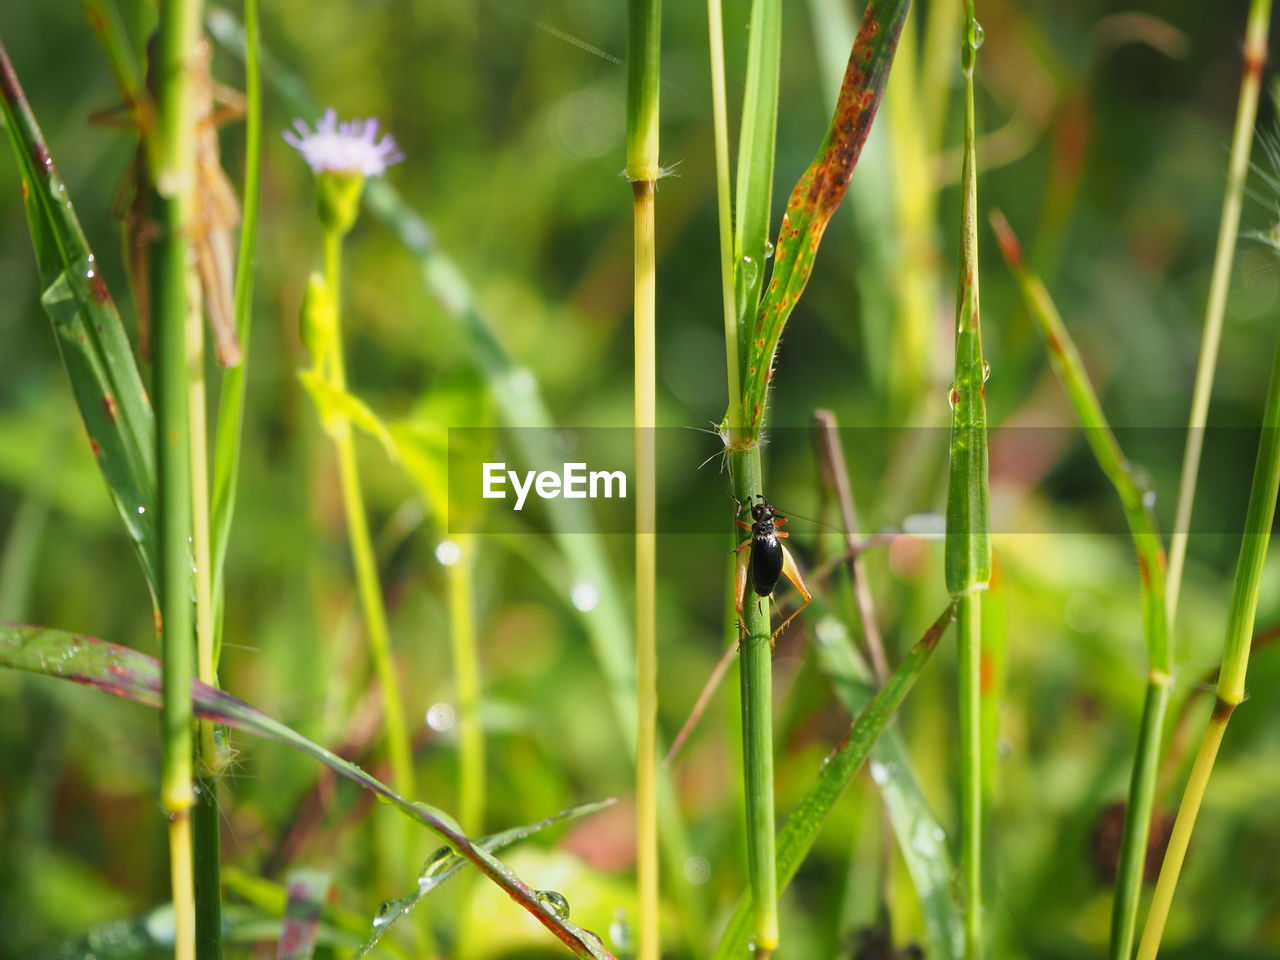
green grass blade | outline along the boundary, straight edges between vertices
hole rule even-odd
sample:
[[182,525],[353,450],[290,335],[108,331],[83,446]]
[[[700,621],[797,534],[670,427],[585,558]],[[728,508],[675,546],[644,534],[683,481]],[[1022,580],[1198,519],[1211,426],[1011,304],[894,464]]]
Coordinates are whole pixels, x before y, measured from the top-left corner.
[[989,470],[985,383],[988,371],[982,349],[977,224],[975,65],[981,38],[972,0],[965,0],[965,26],[961,54],[964,82],[963,146],[961,224],[956,311],[954,380],[949,392],[951,424],[944,560],[946,588],[957,602],[957,693],[959,722],[960,784],[961,895],[963,900],[966,958],[980,960],[984,952],[982,856],[983,805],[983,770],[981,713],[982,599],[991,577],[992,559],[989,508]]
[[868,6],[850,57],[832,121],[816,157],[791,192],[775,246],[772,274],[761,300],[746,299],[739,283],[739,308],[746,322],[739,329],[740,342],[745,341],[742,413],[748,437],[757,437],[763,424],[766,396],[774,358],[783,327],[806,286],[823,233],[846,190],[879,106],[910,0],[873,0]]
[[[779,833],[777,840],[777,877],[779,890],[785,890],[810,850],[831,810],[908,694],[954,616],[955,606],[950,605],[915,645],[876,695],[854,721],[846,738],[825,760],[817,779]],[[739,902],[713,957],[719,960],[745,956],[751,933],[751,902],[745,896]]]
[[766,252],[770,234],[780,68],[782,0],[753,0],[750,14],[745,84],[739,132],[733,253],[735,284],[734,299],[740,314],[738,325],[739,357],[747,356],[749,321],[759,298],[766,267]]
[[[405,897],[385,902],[378,912],[373,933],[356,951],[352,960],[361,960],[376,947],[391,927],[407,915],[442,884],[466,866],[468,860],[448,847],[441,847],[425,862],[414,891]],[[477,847],[492,853],[518,842],[558,823],[588,816],[607,808],[616,802],[612,798],[602,801],[575,806],[531,824],[518,827],[487,836],[475,841]]]
[[[198,716],[282,743],[322,763],[430,829],[452,849],[473,864],[579,957],[611,960],[612,956],[595,935],[559,917],[507,866],[468,838],[449,814],[423,803],[410,802],[368,773],[230,694],[194,679],[190,682],[193,707]],[[162,675],[159,661],[132,649],[80,634],[46,628],[0,623],[0,666],[70,680],[131,701],[157,708],[161,706]]]
[[[890,724],[870,748],[871,774],[882,796],[901,852],[920,902],[927,940],[927,956],[940,960],[959,960],[964,954],[962,918],[953,892],[954,868],[945,839],[945,833],[915,777],[908,751],[896,727]],[[841,704],[855,717],[866,709],[876,693],[872,673],[854,646],[848,625],[826,610],[816,596],[813,602],[816,664],[829,679]]]
[[331,886],[331,878],[328,873],[309,869],[300,869],[291,872],[286,881],[287,900],[276,952],[277,960],[310,960],[315,950],[317,934],[323,907]]
[[215,608],[215,628],[220,642],[224,599],[223,580],[226,553],[235,506],[249,362],[256,248],[261,196],[262,110],[258,0],[244,0],[245,100],[245,163],[240,238],[235,277],[234,307],[237,335],[241,348],[241,363],[224,371],[218,410],[213,461],[211,517],[213,595]]
[[90,27],[98,38],[117,86],[123,96],[126,108],[134,111],[134,120],[140,120],[139,111],[148,98],[143,83],[143,72],[140,68],[116,7],[108,0],[82,0]]
[[1132,953],[1158,768],[1161,735],[1171,689],[1171,661],[1165,594],[1166,568],[1165,552],[1151,508],[1154,498],[1125,457],[1108,422],[1076,348],[1044,284],[1025,264],[1018,240],[1004,217],[997,212],[991,218],[1002,253],[1017,281],[1027,308],[1047,341],[1052,366],[1070,398],[1098,464],[1119,495],[1137,555],[1142,591],[1142,619],[1148,659],[1148,679],[1126,814],[1112,922],[1111,957],[1115,960],[1126,960]]
[[24,186],[25,206],[43,288],[42,303],[50,318],[81,416],[106,483],[138,552],[146,576],[154,591],[157,560],[155,518],[156,484],[154,418],[118,312],[106,286],[5,49],[0,42],[0,109]]

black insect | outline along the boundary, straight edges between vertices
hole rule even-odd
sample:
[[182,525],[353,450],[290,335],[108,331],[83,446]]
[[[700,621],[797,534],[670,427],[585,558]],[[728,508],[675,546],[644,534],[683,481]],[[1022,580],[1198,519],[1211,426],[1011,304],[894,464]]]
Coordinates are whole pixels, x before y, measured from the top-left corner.
[[[793,555],[781,541],[789,536],[776,528],[786,523],[788,518],[777,513],[760,493],[753,498],[760,502],[750,505],[751,525],[735,517],[737,525],[752,532],[752,536],[736,548],[738,558],[735,570],[735,593],[737,614],[741,618],[749,578],[752,589],[757,596],[768,599],[772,594],[783,575],[796,587],[804,601],[770,636],[771,643],[794,618],[808,606],[812,598],[800,574]],[[739,503],[739,515],[743,509]]]

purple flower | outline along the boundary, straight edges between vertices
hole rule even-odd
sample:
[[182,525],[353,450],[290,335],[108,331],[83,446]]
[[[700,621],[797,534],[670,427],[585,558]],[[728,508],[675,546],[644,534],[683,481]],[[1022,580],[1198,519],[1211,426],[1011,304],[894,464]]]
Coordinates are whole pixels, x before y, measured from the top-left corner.
[[388,134],[377,140],[378,120],[372,119],[348,121],[338,124],[335,110],[329,109],[325,113],[312,132],[302,120],[295,120],[293,129],[284,131],[283,136],[287,143],[297,149],[316,175],[327,171],[358,173],[366,177],[381,176],[389,165],[402,161],[404,157],[393,137]]

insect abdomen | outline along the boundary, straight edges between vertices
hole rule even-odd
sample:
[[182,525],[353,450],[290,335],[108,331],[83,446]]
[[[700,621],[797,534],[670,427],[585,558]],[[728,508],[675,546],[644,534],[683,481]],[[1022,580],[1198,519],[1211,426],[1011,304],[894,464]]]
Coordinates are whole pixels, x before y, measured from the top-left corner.
[[755,536],[751,550],[751,578],[753,588],[757,595],[764,597],[771,595],[781,575],[783,563],[783,548],[776,536]]

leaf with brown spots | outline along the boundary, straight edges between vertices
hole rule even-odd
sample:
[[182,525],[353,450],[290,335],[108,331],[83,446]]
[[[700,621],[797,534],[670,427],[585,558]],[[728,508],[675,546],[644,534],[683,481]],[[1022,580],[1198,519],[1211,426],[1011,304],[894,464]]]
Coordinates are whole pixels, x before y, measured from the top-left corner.
[[749,371],[743,383],[742,411],[748,435],[755,438],[760,432],[774,357],[785,324],[807,284],[824,231],[846,191],[880,103],[909,6],[909,0],[871,0],[850,56],[831,125],[815,158],[793,189],[778,233],[771,279],[753,317],[749,312],[740,331],[741,366]]
[[0,46],[0,113],[22,178],[24,203],[43,289],[42,304],[52,323],[56,339],[89,439],[109,489],[137,549],[148,581],[154,583],[155,556],[154,505],[156,493],[154,454],[154,420],[121,319],[94,258],[2,42]]

